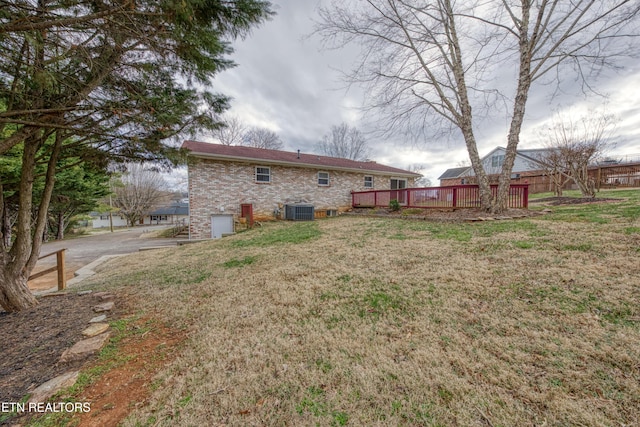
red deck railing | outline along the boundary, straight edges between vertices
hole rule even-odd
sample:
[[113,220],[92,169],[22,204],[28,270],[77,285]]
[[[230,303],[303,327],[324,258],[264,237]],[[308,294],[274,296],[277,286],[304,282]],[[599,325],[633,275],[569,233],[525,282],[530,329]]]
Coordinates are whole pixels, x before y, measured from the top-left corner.
[[[375,190],[360,192],[352,192],[352,204],[353,208],[364,207],[389,207],[391,200],[397,200],[402,207],[409,208],[476,208],[480,206],[479,187],[475,185],[457,185],[457,186],[414,188],[394,190]],[[512,184],[510,188],[508,208],[528,208],[528,184]],[[498,185],[491,185],[492,194],[497,194]]]

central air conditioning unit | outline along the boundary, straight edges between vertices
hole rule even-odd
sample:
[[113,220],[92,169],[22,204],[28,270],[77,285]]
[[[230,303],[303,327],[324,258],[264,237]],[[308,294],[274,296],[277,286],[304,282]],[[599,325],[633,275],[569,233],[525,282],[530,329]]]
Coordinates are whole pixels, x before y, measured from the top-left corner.
[[314,206],[309,204],[291,204],[284,206],[285,210],[285,219],[289,220],[302,221],[310,221],[314,220]]

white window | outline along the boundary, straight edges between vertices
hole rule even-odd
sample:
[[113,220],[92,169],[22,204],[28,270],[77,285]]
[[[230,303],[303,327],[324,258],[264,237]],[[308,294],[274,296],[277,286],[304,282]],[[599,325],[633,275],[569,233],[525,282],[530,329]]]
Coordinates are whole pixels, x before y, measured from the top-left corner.
[[255,169],[255,181],[259,183],[269,183],[271,182],[271,178],[270,167],[265,167],[257,166]]
[[374,188],[374,180],[373,176],[365,176],[364,179],[364,187],[367,188]]
[[390,189],[392,190],[403,189],[407,188],[407,180],[403,179],[396,179],[392,178],[390,181]]
[[109,219],[109,215],[100,215],[100,220],[107,220]]
[[496,155],[491,157],[491,167],[495,168],[500,167],[503,165],[504,161],[504,155]]
[[167,221],[168,219],[167,215],[151,215],[151,221]]
[[323,186],[329,186],[330,182],[329,177],[329,173],[327,172],[318,172],[318,185]]

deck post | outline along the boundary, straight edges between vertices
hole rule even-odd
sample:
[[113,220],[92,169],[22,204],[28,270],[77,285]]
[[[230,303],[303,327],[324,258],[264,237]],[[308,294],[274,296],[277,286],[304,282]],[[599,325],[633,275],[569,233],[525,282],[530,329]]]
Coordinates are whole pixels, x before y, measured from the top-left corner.
[[62,249],[56,253],[57,268],[58,284],[58,290],[60,291],[66,288],[65,265],[65,253],[66,249]]

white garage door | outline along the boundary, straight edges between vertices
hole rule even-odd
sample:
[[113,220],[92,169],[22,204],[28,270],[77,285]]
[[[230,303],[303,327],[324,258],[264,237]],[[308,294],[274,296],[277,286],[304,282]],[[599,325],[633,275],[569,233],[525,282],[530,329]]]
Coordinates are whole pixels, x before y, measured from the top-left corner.
[[234,232],[233,221],[233,215],[212,215],[211,220],[211,237],[215,239],[220,238],[225,234],[229,234]]

